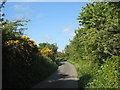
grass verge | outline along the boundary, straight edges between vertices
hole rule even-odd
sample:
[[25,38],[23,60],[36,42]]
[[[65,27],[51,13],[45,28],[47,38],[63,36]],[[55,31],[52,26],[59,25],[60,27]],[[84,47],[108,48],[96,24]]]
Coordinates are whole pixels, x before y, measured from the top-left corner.
[[71,63],[76,67],[78,73],[78,77],[79,79],[78,84],[79,88],[85,88],[83,89],[90,88],[106,88],[110,89],[111,88],[115,89],[119,88],[120,78],[119,79],[120,74],[119,73],[118,60],[120,60],[119,57],[113,56],[113,57],[106,60],[104,64],[100,66],[90,61],[85,61],[79,60],[78,62],[76,61],[77,62],[70,60],[67,61]]

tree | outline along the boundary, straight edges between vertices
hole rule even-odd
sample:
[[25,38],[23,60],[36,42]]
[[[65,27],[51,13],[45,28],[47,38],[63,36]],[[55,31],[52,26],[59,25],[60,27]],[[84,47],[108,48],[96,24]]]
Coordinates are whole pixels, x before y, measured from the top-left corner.
[[[119,78],[118,76],[120,75],[118,66],[120,59],[120,25],[119,18],[120,6],[120,2],[93,2],[95,3],[90,3],[85,6],[87,7],[82,7],[82,11],[77,19],[79,20],[79,25],[84,27],[77,30],[75,30],[75,34],[74,39],[70,41],[70,43],[65,49],[66,54],[69,55],[69,59],[77,64],[78,62],[76,67],[80,66],[78,64],[80,63],[84,64],[83,67],[87,70],[86,68],[88,67],[87,65],[89,65],[89,62],[93,64],[90,65],[95,65],[95,67],[93,66],[88,70],[90,70],[88,74],[93,75],[95,79],[90,79],[88,84],[87,82],[86,87],[89,88],[99,88],[97,87],[104,88],[117,88],[119,87],[118,82],[119,84]],[[82,74],[81,73],[81,66],[78,70],[78,73]],[[83,78],[85,74],[86,76],[86,72],[83,71]]]
[[55,52],[53,53],[57,53],[57,51],[58,47],[54,44],[46,43],[40,43],[39,46],[40,49],[47,48],[51,49],[51,50]]
[[6,2],[6,0],[3,0],[1,4],[0,5],[0,26],[3,26],[5,24],[3,23],[4,19],[3,16],[5,16],[4,12],[3,14],[2,12],[2,8],[6,7],[4,6]]
[[8,20],[4,20],[5,25],[4,26],[3,28],[1,25],[0,29],[1,27],[0,31],[2,31],[2,42],[3,44],[7,41],[11,39],[15,39],[15,38],[23,35],[23,31],[27,29],[28,28],[22,28],[20,27],[26,25],[22,23],[27,22],[31,21],[29,20],[18,20],[11,22]]
[[[93,60],[97,62],[103,63],[102,59],[107,59],[107,57],[111,57],[113,55],[119,56],[120,54],[119,52],[120,48],[119,43],[120,45],[120,36],[119,38],[120,32],[120,23],[118,21],[118,11],[120,11],[119,7],[120,3],[120,2],[112,3],[111,1],[110,3],[104,2],[93,2],[95,3],[90,3],[86,5],[87,6],[82,8],[83,12],[81,12],[79,18],[78,18],[80,26],[81,25],[85,27],[76,31],[76,35],[71,43],[76,45],[73,46],[76,48],[77,52],[81,54],[82,57],[86,59],[86,56],[88,60]],[[79,52],[81,51],[82,53]]]

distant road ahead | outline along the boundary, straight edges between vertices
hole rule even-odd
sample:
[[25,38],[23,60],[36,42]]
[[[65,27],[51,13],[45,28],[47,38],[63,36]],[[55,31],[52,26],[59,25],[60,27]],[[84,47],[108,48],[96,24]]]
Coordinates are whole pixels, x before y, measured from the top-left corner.
[[58,69],[58,70],[45,80],[40,83],[33,88],[78,88],[78,82],[77,73],[75,67],[71,64],[67,62],[63,62],[59,63],[61,64]]

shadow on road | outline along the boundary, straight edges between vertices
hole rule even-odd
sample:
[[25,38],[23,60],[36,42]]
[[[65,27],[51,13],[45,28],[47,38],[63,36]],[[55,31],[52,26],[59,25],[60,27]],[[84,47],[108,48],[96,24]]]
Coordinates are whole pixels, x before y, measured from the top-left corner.
[[77,88],[78,86],[78,81],[74,79],[78,77],[67,75],[69,74],[60,74],[59,71],[56,71],[54,76],[53,74],[52,76],[47,78],[46,80],[42,82],[34,88]]
[[[58,69],[57,71],[45,80],[40,83],[34,87],[32,88],[78,88],[78,81],[77,76],[73,75],[75,74],[70,74],[66,72],[67,73],[61,73],[61,69]],[[59,62],[59,66],[62,67],[60,66],[64,66],[65,63],[63,62]]]
[[64,64],[63,61],[56,61],[56,63],[59,67],[60,66]]

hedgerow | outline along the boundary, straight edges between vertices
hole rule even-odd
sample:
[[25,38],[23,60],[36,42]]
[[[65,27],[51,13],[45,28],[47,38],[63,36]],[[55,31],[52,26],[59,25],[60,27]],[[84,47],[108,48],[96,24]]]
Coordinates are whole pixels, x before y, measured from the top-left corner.
[[119,77],[120,75],[119,68],[118,64],[120,63],[120,26],[119,17],[118,17],[120,9],[120,2],[94,2],[86,5],[86,7],[82,7],[82,11],[78,17],[77,19],[79,20],[79,25],[83,26],[83,28],[79,28],[78,30],[75,30],[76,35],[75,35],[73,40],[71,40],[69,45],[66,46],[65,51],[69,58],[69,61],[73,63],[76,67],[79,75],[79,87],[82,88],[118,88],[119,86],[120,79]]

